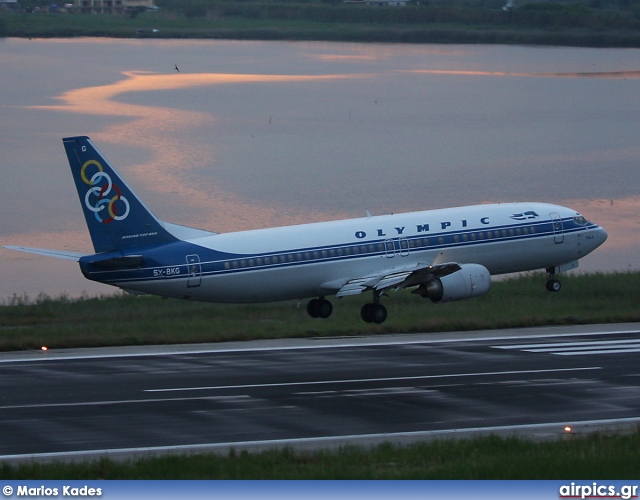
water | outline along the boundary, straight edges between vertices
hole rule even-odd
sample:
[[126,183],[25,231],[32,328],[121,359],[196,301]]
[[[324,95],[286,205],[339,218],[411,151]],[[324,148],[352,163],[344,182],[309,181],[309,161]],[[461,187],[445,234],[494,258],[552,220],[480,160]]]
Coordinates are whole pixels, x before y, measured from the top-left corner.
[[[581,269],[606,271],[640,269],[640,188],[638,131],[640,127],[640,50],[497,46],[401,45],[325,43],[77,39],[67,40],[0,39],[0,176],[0,243],[92,252],[60,139],[67,135],[88,134],[158,216],[169,221],[219,231],[226,231],[356,216],[416,210],[485,202],[536,200],[572,206],[607,229],[611,237],[603,247],[584,260]],[[0,250],[0,299],[16,293],[94,293],[113,290],[84,280],[73,263]]]

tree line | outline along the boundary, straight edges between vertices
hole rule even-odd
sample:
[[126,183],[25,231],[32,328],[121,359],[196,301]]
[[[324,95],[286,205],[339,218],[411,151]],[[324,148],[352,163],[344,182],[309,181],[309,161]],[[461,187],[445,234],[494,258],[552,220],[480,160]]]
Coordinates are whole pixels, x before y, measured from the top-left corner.
[[640,0],[596,0],[553,2],[549,1],[535,2],[516,0],[512,3],[507,0],[410,0],[406,7],[373,5],[368,5],[363,2],[345,2],[341,0],[156,0],[159,8],[181,13],[190,18],[200,17],[219,18],[238,17],[236,18],[293,21],[311,21],[327,23],[442,24],[504,26],[546,29],[564,29],[573,28],[593,30],[640,30]]

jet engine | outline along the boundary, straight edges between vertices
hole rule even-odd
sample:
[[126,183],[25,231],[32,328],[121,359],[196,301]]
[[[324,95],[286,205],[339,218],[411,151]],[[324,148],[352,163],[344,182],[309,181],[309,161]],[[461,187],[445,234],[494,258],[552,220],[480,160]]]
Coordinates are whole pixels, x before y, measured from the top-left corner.
[[436,303],[440,303],[465,299],[485,294],[489,291],[491,284],[491,279],[489,271],[483,266],[479,264],[461,264],[459,270],[450,274],[440,277],[434,278],[420,285],[414,292],[425,298],[429,298]]

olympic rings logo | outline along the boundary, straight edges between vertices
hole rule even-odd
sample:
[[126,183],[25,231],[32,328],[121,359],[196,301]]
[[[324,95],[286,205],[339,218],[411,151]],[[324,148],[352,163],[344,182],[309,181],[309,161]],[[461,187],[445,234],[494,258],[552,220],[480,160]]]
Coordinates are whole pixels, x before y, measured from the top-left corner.
[[[80,173],[82,181],[89,186],[93,186],[87,192],[84,199],[86,207],[93,212],[98,222],[105,224],[118,220],[124,220],[129,214],[130,205],[128,201],[125,197],[121,195],[119,187],[113,183],[110,176],[104,172],[101,164],[95,160],[88,160],[83,165]],[[86,170],[90,165],[93,165],[99,170],[88,179]]]

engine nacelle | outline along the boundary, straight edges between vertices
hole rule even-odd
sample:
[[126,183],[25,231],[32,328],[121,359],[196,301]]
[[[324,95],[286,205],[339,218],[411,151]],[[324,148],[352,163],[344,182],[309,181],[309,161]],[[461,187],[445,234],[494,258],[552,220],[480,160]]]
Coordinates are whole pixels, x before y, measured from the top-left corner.
[[479,264],[460,264],[461,269],[451,274],[438,278],[433,279],[419,286],[414,292],[426,298],[430,298],[434,302],[439,303],[460,300],[485,294],[489,291],[491,284],[491,279],[489,271],[483,266]]

